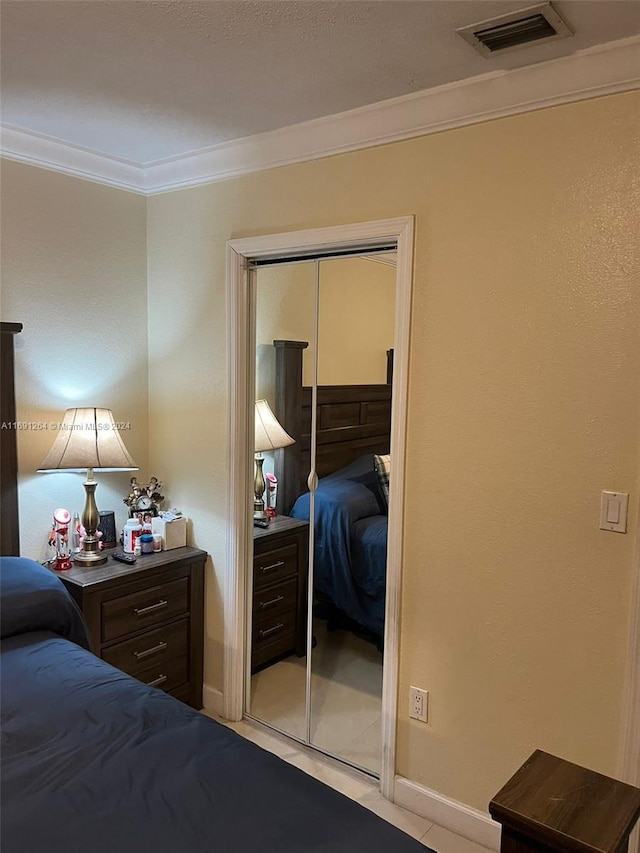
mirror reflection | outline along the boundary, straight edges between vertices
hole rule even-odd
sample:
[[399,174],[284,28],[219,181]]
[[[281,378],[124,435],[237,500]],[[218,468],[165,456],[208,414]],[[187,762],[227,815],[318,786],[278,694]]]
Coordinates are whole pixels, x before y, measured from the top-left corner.
[[[386,568],[389,455],[395,283],[395,256],[389,254],[336,258],[261,268],[256,271],[256,400],[266,400],[279,426],[295,442],[278,449],[262,449],[268,527],[254,527],[254,549],[251,654],[252,672],[247,708],[250,715],[325,752],[377,775],[380,770],[380,732]],[[309,492],[308,476],[315,469],[318,485]]]

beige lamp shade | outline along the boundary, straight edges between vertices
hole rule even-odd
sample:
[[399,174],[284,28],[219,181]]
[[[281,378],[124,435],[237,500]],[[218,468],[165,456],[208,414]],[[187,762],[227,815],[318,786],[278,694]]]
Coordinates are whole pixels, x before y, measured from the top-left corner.
[[270,408],[267,400],[259,400],[255,402],[255,445],[254,449],[256,453],[267,451],[276,450],[295,443],[294,439],[283,429]]
[[59,470],[74,471],[85,471],[92,469],[107,471],[123,471],[138,470],[121,438],[113,417],[111,410],[102,408],[73,408],[66,411],[53,445],[37,471],[46,472]]

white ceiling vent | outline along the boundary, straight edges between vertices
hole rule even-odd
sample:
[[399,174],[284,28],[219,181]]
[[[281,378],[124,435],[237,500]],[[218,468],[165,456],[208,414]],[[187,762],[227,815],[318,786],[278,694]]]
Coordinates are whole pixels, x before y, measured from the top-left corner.
[[515,50],[533,44],[539,44],[573,35],[571,30],[549,3],[542,3],[461,28],[456,31],[484,56],[491,56],[497,53]]

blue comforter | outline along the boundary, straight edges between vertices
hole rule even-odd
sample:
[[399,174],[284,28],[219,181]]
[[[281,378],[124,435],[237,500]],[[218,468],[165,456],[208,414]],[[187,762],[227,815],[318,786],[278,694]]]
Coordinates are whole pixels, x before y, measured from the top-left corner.
[[[27,559],[11,564],[0,560],[2,610],[12,628],[2,641],[2,815],[0,842],[3,853],[142,853],[256,853],[425,853],[423,846],[354,802],[156,688],[148,687],[104,662],[82,647],[81,624],[59,579]],[[21,601],[19,573],[23,578],[25,601]],[[22,612],[24,632],[18,630]],[[48,607],[50,623],[43,616]]]
[[[382,514],[376,473],[373,467],[373,457],[370,453],[346,467],[320,480],[315,495],[314,522],[314,590],[332,601],[339,610],[351,619],[379,636],[383,635],[384,623],[387,546],[387,516]],[[298,498],[290,514],[296,518],[310,520],[310,494],[306,493]]]

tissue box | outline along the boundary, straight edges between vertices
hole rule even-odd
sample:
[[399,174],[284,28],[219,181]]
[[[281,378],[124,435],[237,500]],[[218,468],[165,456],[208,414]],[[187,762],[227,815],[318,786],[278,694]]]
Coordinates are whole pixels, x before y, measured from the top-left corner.
[[187,519],[183,517],[177,519],[169,520],[159,517],[154,517],[152,520],[152,533],[158,533],[162,535],[163,539],[163,551],[185,546],[186,544],[186,531]]

